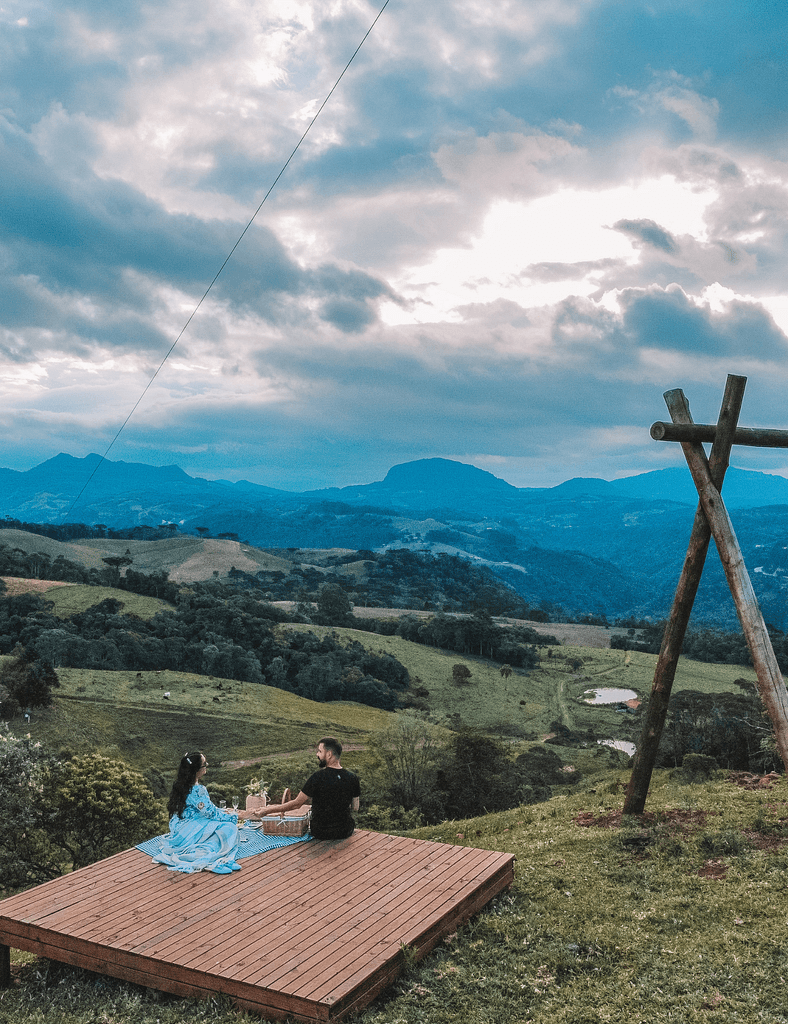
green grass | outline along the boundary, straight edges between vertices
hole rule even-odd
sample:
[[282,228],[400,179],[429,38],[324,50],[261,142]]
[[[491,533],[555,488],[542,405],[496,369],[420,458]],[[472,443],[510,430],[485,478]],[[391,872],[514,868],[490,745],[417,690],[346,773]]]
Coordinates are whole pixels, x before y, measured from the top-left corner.
[[[579,822],[620,812],[627,772],[612,772],[594,779],[585,791],[495,815],[416,830],[413,837],[513,852],[517,858],[514,886],[414,967],[355,1020],[368,1024],[504,1024],[630,1024],[783,1024],[788,1021],[785,993],[788,964],[785,936],[788,914],[784,883],[788,853],[780,837],[772,849],[759,849],[760,839],[784,835],[788,808],[788,784],[783,780],[771,792],[748,792],[721,778],[701,785],[683,785],[669,772],[656,772],[647,808],[650,819],[606,827],[583,827]],[[250,1020],[225,1003],[195,1004],[57,966],[46,979],[40,963],[23,966],[21,986],[0,994],[0,1020],[5,1024],[51,1024],[183,1024],[210,1019],[225,1024]],[[724,877],[703,877],[711,859]]]
[[153,597],[138,595],[132,592],[109,587],[99,587],[75,584],[51,589],[41,596],[53,604],[53,613],[61,618],[67,618],[83,612],[107,599],[117,599],[122,605],[121,614],[135,616],[144,620],[152,619],[159,611],[171,609],[172,605]]
[[[590,707],[579,700],[586,690],[597,687],[630,688],[642,699],[650,694],[657,655],[615,650],[564,646],[541,650],[541,666],[529,671],[515,670],[508,680],[500,675],[500,665],[487,659],[468,657],[420,645],[395,636],[384,636],[351,629],[287,624],[279,629],[311,631],[321,636],[333,631],[346,642],[356,639],[371,650],[393,654],[429,691],[430,716],[436,723],[454,726],[461,723],[504,738],[541,737],[548,733],[555,720],[582,733],[590,728],[604,738],[633,739],[631,718],[604,706]],[[755,670],[742,666],[708,664],[681,659],[673,690],[692,689],[708,692],[736,691],[733,680],[740,677],[755,682]],[[473,673],[468,685],[457,686],[452,680],[452,665],[462,663]]]
[[[19,717],[10,723],[14,733],[28,732],[54,750],[66,749],[73,753],[96,751],[120,758],[141,771],[152,767],[169,777],[186,750],[203,749],[212,764],[211,778],[216,781],[233,776],[220,770],[221,762],[259,759],[288,752],[311,750],[322,735],[337,734],[346,745],[365,744],[371,734],[385,730],[392,717],[391,713],[349,702],[317,703],[268,686],[171,671],[151,672],[107,672],[85,669],[59,669],[60,684],[52,708],[35,710],[29,727]],[[250,768],[242,776],[254,774]]]

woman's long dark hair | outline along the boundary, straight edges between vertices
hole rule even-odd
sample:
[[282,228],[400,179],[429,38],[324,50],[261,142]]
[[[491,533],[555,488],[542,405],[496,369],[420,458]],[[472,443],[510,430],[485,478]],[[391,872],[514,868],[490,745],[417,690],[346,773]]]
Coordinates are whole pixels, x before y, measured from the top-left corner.
[[167,807],[170,817],[177,814],[178,818],[182,817],[188,795],[196,780],[196,776],[202,767],[203,757],[202,752],[187,753],[180,761],[177,776],[172,788]]

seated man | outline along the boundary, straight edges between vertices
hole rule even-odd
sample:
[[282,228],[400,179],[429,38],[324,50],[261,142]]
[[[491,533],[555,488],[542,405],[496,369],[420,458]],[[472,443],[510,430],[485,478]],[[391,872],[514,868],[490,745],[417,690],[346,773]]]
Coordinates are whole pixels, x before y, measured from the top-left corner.
[[316,751],[320,769],[310,777],[296,797],[286,802],[265,807],[255,813],[256,818],[284,813],[311,802],[312,808],[310,831],[313,839],[332,840],[347,838],[353,833],[356,824],[351,812],[359,809],[360,787],[358,776],[342,767],[340,761],[342,746],[336,738],[328,737],[320,740]]

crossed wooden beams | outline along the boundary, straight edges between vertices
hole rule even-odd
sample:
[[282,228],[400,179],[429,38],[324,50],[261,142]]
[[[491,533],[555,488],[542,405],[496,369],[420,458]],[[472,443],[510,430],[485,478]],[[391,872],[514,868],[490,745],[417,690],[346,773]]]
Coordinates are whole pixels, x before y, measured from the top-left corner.
[[[717,425],[694,424],[683,392],[679,389],[666,392],[664,397],[673,422],[654,424],[651,429],[652,438],[680,442],[699,495],[699,502],[683,567],[664,634],[644,723],[622,813],[638,814],[643,812],[656,757],[667,713],[670,694],[688,622],[701,577],[710,540],[713,534],[757,675],[759,692],[774,727],[778,751],[788,772],[788,695],[736,536],[720,493],[733,444],[788,448],[788,431],[739,428],[738,423],[747,377],[729,375]],[[708,460],[702,444],[713,442]]]

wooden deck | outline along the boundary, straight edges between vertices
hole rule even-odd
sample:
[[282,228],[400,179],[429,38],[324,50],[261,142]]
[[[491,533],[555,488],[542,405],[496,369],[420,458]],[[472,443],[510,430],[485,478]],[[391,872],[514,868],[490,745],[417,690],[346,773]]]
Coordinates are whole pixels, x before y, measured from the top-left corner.
[[0,951],[6,960],[9,946],[182,996],[205,997],[224,992],[239,1006],[270,1019],[291,1018],[302,1021],[334,1021],[365,1006],[397,976],[402,965],[402,944],[412,947],[420,957],[512,882],[514,856],[358,830],[350,839],[334,843],[305,842],[246,859],[240,872],[229,875],[172,873],[134,848],[0,902]]

